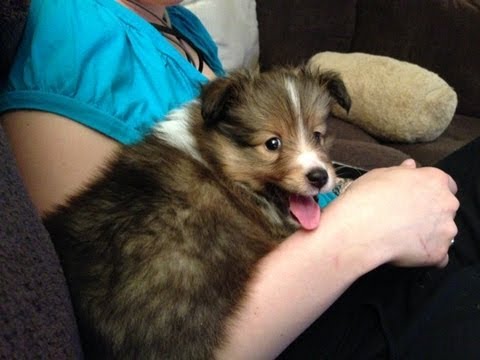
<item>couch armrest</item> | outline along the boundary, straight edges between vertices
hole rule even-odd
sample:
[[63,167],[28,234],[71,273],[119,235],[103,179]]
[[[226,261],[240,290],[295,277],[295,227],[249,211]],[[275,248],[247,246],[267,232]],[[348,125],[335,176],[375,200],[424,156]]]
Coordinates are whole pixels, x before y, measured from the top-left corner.
[[0,359],[29,358],[76,359],[81,358],[80,342],[66,283],[60,264],[51,241],[25,190],[1,125],[0,119],[0,288]]

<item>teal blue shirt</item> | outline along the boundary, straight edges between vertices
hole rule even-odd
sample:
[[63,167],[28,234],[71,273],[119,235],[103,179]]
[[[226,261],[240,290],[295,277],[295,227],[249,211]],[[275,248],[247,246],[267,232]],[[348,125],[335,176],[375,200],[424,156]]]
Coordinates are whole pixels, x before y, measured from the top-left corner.
[[318,203],[321,208],[322,208],[326,207],[329,203],[337,198],[337,194],[335,192],[331,191],[332,192],[323,193],[319,194],[318,199]]
[[[199,72],[150,24],[138,15],[113,0],[32,0],[24,35],[7,82],[0,91],[0,112],[17,109],[32,109],[56,113],[81,123],[125,144],[134,143],[142,139],[155,122],[163,118],[166,113],[197,96],[201,85],[208,79]],[[219,77],[224,74],[215,43],[197,17],[180,5],[167,8],[172,25],[199,48],[207,63]]]
[[[23,109],[37,110],[55,113],[71,119],[96,130],[124,144],[131,144],[141,140],[157,121],[162,119],[169,111],[196,97],[199,93],[200,87],[208,79],[200,73],[147,21],[114,0],[32,0],[23,38],[7,82],[0,88],[0,112]],[[191,40],[202,53],[206,62],[218,76],[224,75],[217,48],[210,35],[195,15],[181,6],[168,7],[168,14],[172,24],[178,31]],[[336,196],[332,193],[319,195],[319,203],[323,208]]]

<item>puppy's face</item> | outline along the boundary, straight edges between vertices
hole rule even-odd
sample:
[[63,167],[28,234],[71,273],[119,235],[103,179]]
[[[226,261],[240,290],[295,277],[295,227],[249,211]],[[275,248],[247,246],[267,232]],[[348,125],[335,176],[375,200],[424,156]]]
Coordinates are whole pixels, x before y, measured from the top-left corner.
[[209,145],[210,163],[214,163],[220,171],[233,180],[246,184],[258,192],[266,192],[272,185],[290,194],[297,194],[303,196],[313,196],[322,191],[331,190],[335,182],[335,173],[327,154],[326,121],[332,101],[336,101],[347,110],[350,106],[350,100],[342,81],[333,73],[317,73],[304,69],[282,69],[256,75],[237,73],[227,78],[214,81],[204,89],[202,96],[202,114],[206,128],[212,136]]

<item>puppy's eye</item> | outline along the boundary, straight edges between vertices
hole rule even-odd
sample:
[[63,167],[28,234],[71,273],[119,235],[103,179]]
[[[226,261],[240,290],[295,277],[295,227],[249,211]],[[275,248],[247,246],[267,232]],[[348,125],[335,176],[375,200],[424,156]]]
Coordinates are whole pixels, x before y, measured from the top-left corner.
[[266,141],[265,145],[267,149],[271,151],[275,151],[279,149],[280,148],[282,144],[280,139],[276,137],[273,137]]
[[314,139],[317,144],[321,144],[323,142],[324,136],[321,132],[317,131],[316,131],[312,134],[314,135]]

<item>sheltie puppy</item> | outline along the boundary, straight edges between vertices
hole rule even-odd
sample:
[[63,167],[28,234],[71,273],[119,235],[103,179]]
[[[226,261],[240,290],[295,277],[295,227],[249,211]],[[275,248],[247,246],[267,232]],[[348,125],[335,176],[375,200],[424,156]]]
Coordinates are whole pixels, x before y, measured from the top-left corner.
[[171,113],[140,143],[122,148],[97,180],[47,217],[45,222],[60,257],[70,290],[87,358],[148,359],[212,359],[224,342],[229,323],[248,294],[246,289],[259,260],[300,227],[310,230],[319,226],[320,211],[315,198],[319,192],[328,191],[335,185],[335,173],[326,150],[326,119],[333,101],[348,110],[350,106],[350,98],[340,77],[334,73],[303,68],[281,68],[262,73],[237,72],[204,85],[198,99]]

